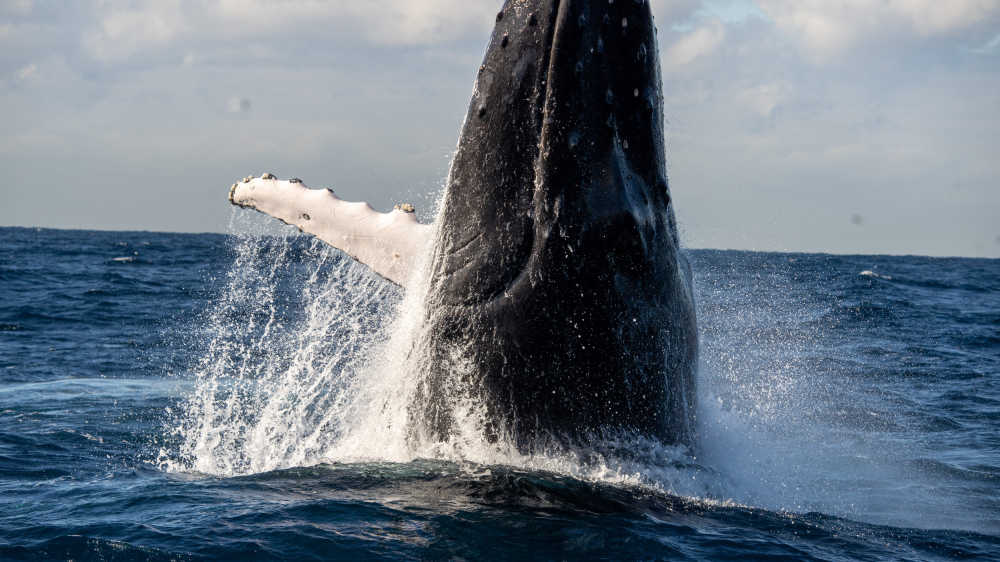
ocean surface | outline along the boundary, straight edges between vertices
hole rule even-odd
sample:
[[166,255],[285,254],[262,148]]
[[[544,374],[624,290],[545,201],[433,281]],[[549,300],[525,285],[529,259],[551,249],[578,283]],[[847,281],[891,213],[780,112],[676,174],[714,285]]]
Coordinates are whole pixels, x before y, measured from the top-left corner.
[[690,450],[623,435],[598,439],[589,448],[527,457],[502,444],[481,443],[471,431],[446,444],[417,443],[405,437],[405,398],[413,383],[406,367],[409,335],[419,321],[419,303],[334,250],[237,213],[231,236],[0,228],[0,560],[433,559],[676,559],[901,560],[1000,559],[1000,260],[689,250],[695,276],[701,337],[698,447]]

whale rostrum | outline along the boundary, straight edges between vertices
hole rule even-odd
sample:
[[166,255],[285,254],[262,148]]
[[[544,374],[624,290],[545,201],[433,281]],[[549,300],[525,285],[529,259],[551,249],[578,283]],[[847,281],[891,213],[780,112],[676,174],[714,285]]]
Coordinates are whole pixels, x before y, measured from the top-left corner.
[[454,397],[479,405],[484,413],[482,432],[488,440],[508,438],[525,451],[541,443],[580,441],[611,431],[637,433],[672,443],[693,444],[695,435],[695,382],[698,342],[690,271],[679,244],[666,173],[661,80],[652,14],[646,0],[508,0],[502,8],[481,66],[435,225],[421,225],[407,206],[379,214],[363,203],[345,203],[328,191],[307,189],[303,184],[260,178],[236,184],[229,197],[234,204],[255,208],[317,236],[405,288],[414,264],[428,262],[422,331],[412,352],[420,383],[409,415],[415,433],[445,441],[455,432]]

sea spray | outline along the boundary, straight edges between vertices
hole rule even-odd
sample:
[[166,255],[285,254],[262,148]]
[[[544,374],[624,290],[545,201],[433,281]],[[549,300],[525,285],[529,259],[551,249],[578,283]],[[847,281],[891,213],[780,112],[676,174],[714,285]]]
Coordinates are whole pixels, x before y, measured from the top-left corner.
[[[426,335],[424,299],[428,281],[426,263],[415,273],[405,293],[325,244],[279,231],[241,213],[234,220],[233,262],[221,291],[205,320],[209,335],[203,356],[193,369],[197,382],[171,429],[181,441],[179,451],[161,451],[161,465],[168,470],[234,476],[323,463],[408,462],[425,457],[453,461],[477,471],[482,465],[505,465],[570,475],[581,479],[649,486],[699,498],[714,495],[715,474],[701,467],[685,447],[666,446],[654,440],[626,434],[597,435],[587,448],[541,447],[530,455],[521,453],[509,438],[484,439],[485,414],[473,389],[463,387],[459,372],[452,376],[447,409],[454,428],[446,440],[431,439],[423,432],[417,395],[426,372],[420,346]],[[451,363],[461,370],[461,357]]]
[[344,426],[335,416],[348,408],[357,378],[368,363],[370,349],[384,339],[384,318],[399,299],[398,290],[323,243],[299,237],[276,236],[244,219],[234,221],[247,232],[234,238],[234,259],[222,290],[203,320],[209,329],[202,357],[193,368],[196,384],[172,429],[181,441],[179,452],[163,451],[161,461],[166,468],[220,475],[248,474],[320,462],[322,452],[343,433]]

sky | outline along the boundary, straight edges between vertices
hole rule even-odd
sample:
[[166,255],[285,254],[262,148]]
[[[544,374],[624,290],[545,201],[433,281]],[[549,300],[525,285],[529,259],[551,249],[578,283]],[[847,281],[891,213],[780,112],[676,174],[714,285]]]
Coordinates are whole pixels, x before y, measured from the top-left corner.
[[[0,225],[206,232],[227,230],[232,211],[225,197],[235,179],[265,172],[300,178],[313,187],[333,187],[342,198],[368,201],[383,211],[404,200],[427,210],[441,189],[500,0],[82,0],[76,1],[0,0]],[[663,71],[670,185],[685,245],[696,248],[1000,257],[1000,0],[653,0]]]

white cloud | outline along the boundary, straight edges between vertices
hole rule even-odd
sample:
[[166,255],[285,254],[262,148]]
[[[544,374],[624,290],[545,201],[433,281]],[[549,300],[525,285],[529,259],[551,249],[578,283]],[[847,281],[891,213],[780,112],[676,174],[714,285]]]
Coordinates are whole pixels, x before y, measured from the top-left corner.
[[[491,13],[498,6],[497,2],[462,0],[379,0],[381,10],[377,8],[374,19],[370,10],[364,10],[359,19],[370,29],[369,38],[377,43],[390,44],[425,44],[442,42],[460,37],[467,33],[470,29],[487,31],[492,27],[493,19],[484,16],[484,12]],[[354,6],[358,4],[348,3]]]
[[922,35],[927,35],[957,31],[974,25],[996,14],[1000,5],[997,0],[889,0],[889,10],[909,19],[915,31]]
[[886,0],[878,2],[867,0],[756,0],[761,8],[779,28],[800,40],[817,59],[824,60],[838,56],[858,44],[873,39],[883,39],[891,35],[924,37],[956,33],[997,18],[1000,13],[1000,0]]
[[84,45],[96,59],[107,62],[124,60],[150,50],[197,41],[226,40],[266,42],[278,39],[362,41],[373,45],[427,45],[445,43],[474,33],[481,36],[492,24],[491,13],[498,3],[494,0],[381,0],[324,2],[313,0],[275,2],[263,0],[221,0],[211,3],[198,3],[179,0],[106,0],[99,3],[97,23],[84,33]]
[[747,106],[761,117],[770,117],[776,108],[793,97],[793,89],[788,83],[778,82],[755,85],[744,89],[737,96],[741,102]]
[[186,17],[179,2],[161,0],[156,3],[144,7],[128,8],[111,3],[107,4],[95,29],[88,30],[85,34],[83,41],[86,48],[99,60],[108,61],[123,59],[149,48],[166,45],[196,24],[197,20],[192,17]]
[[719,20],[715,19],[685,34],[668,48],[664,53],[664,57],[669,66],[682,66],[690,63],[699,57],[709,54],[715,50],[725,39],[725,28]]
[[657,24],[660,28],[668,28],[674,25],[681,24],[689,20],[702,6],[703,0],[652,0],[651,5],[655,20]]

